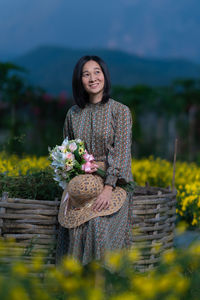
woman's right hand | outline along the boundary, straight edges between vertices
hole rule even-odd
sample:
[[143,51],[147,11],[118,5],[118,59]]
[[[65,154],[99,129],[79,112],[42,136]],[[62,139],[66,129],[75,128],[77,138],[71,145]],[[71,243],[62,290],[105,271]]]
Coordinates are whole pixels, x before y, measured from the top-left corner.
[[93,173],[97,171],[98,167],[99,166],[95,163],[91,163],[90,171],[86,172],[89,173]]

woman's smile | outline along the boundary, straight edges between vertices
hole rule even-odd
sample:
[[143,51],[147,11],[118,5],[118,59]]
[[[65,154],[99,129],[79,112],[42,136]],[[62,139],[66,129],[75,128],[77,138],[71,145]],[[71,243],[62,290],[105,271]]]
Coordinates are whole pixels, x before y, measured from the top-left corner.
[[88,85],[92,88],[95,88],[100,84],[96,83],[94,84],[93,84]]

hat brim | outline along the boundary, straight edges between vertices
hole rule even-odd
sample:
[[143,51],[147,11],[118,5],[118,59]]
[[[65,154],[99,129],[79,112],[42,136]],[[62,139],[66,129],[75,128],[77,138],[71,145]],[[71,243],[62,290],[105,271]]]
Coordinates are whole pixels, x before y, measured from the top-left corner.
[[127,195],[126,191],[122,188],[120,187],[116,187],[112,192],[111,200],[108,209],[103,209],[100,211],[95,211],[92,209],[92,205],[93,205],[97,198],[97,197],[89,200],[91,201],[87,203],[80,208],[72,208],[70,204],[70,198],[66,201],[67,195],[67,189],[64,190],[62,197],[58,215],[58,221],[61,225],[62,226],[68,228],[73,228],[79,226],[93,218],[100,216],[105,216],[110,215],[116,212],[121,208],[124,203],[126,199]]

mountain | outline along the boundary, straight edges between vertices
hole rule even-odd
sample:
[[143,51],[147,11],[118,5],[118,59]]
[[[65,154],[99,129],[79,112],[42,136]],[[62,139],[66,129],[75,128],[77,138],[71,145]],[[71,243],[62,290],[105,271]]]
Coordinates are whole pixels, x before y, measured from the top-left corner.
[[45,46],[34,49],[23,56],[17,57],[13,62],[29,70],[28,77],[31,83],[43,87],[50,93],[57,94],[64,90],[71,94],[71,81],[73,69],[77,61],[82,55],[93,54],[100,56],[107,64],[109,68],[111,76],[112,85],[122,85],[129,86],[137,84],[160,85],[166,85],[176,78],[187,78],[191,77],[195,78],[200,77],[200,67],[199,65],[186,60],[176,59],[155,59],[143,58],[118,50],[96,49],[71,49],[62,47],[48,46]]

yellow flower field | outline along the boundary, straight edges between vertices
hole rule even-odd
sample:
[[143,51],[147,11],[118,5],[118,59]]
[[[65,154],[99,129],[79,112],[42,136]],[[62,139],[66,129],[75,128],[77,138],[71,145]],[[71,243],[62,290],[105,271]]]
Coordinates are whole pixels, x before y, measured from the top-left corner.
[[5,152],[1,152],[0,155],[0,173],[3,173],[9,176],[14,176],[25,175],[29,172],[32,172],[36,170],[40,170],[44,169],[49,166],[50,162],[47,157],[39,157],[39,158],[35,156],[25,156],[21,159],[16,155],[7,156]]
[[[200,225],[200,167],[193,163],[181,162],[177,162],[176,165],[175,181],[175,185],[177,190],[177,197],[178,203],[177,212],[181,218],[185,219],[191,222],[191,225]],[[173,166],[169,161],[158,158],[154,160],[151,156],[149,159],[133,160],[132,163],[132,170],[135,180],[139,185],[143,186],[147,182],[152,186],[167,187],[172,186]]]
[[[175,183],[177,191],[177,199],[178,201],[177,212],[181,219],[184,219],[192,225],[200,225],[200,168],[196,163],[177,162],[176,167],[176,172]],[[171,162],[163,159],[150,157],[150,158],[137,160],[133,159],[132,164],[132,170],[134,178],[138,185],[144,186],[147,181],[152,186],[167,187],[172,185],[172,179],[173,167]],[[3,151],[0,155],[0,173],[3,173],[9,176],[16,176],[25,175],[38,170],[44,170],[51,164],[47,157],[25,156],[20,159],[15,155],[7,156]]]
[[[200,295],[199,285],[200,267],[200,243],[196,242],[184,250],[170,249],[161,254],[161,266],[144,272],[136,272],[135,267],[137,263],[140,253],[139,249],[135,248],[128,251],[124,249],[108,252],[105,257],[104,265],[97,261],[93,261],[86,269],[76,260],[68,255],[64,257],[61,264],[57,266],[53,265],[46,265],[45,260],[46,253],[42,256],[38,251],[37,255],[31,255],[29,263],[24,260],[23,253],[23,248],[16,258],[12,257],[13,253],[13,249],[19,249],[14,240],[0,240],[0,300],[14,300],[18,299],[29,300],[51,300],[60,299],[119,300],[123,299],[130,300],[172,300],[187,299],[194,300],[199,299]],[[5,259],[8,255],[13,258],[9,263],[5,263]]]

